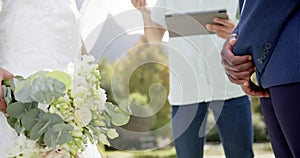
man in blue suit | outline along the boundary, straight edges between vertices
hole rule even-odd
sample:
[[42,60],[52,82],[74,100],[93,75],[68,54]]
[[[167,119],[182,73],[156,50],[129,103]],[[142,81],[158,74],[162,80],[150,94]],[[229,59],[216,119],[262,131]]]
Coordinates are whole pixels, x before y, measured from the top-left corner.
[[[222,57],[222,62],[227,75],[231,82],[241,85],[243,90],[248,94],[261,97],[261,106],[274,152],[276,157],[281,158],[300,158],[300,102],[300,0],[241,0],[241,19],[232,36],[225,43],[221,53]],[[259,86],[254,85],[251,81],[250,77],[256,71]]]

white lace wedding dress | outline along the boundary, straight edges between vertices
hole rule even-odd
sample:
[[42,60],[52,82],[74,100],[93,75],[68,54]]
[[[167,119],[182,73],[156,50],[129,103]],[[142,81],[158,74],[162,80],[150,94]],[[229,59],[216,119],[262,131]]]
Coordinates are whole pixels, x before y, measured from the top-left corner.
[[[0,15],[0,67],[7,69],[9,71],[15,75],[21,75],[26,76],[38,70],[48,69],[65,70],[68,63],[73,61],[80,56],[81,44],[81,40],[79,31],[79,27],[77,23],[75,7],[75,1],[69,0],[2,0]],[[6,121],[6,119],[2,112],[0,112],[0,157],[5,158],[7,149],[13,146],[16,135],[13,129],[10,128]],[[89,145],[88,149],[83,153],[83,157],[88,158],[101,158],[95,145]]]

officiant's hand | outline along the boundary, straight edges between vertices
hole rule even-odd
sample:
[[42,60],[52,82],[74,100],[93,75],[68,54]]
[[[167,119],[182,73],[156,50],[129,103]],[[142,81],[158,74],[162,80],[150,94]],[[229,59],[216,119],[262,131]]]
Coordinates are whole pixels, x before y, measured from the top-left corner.
[[[0,68],[0,80],[2,84],[2,80],[6,78],[7,79],[12,79],[13,77],[13,75],[9,72],[6,70],[2,68]],[[2,91],[2,87],[1,85],[0,92],[0,110],[5,113],[6,113],[6,106],[4,98]]]
[[226,19],[218,18],[214,18],[213,20],[218,24],[207,24],[206,27],[209,31],[215,32],[218,36],[224,39],[228,39],[232,32],[235,27],[235,23],[231,20],[230,21],[228,14]]
[[134,7],[143,13],[149,13],[150,12],[147,8],[147,1],[145,0],[131,0],[132,3]]

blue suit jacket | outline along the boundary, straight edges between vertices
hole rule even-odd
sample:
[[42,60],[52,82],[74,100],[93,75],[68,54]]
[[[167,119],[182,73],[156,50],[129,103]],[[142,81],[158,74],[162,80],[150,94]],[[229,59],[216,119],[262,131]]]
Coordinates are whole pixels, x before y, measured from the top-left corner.
[[237,55],[252,54],[254,62],[257,68],[257,73],[259,84],[265,88],[266,88],[278,85],[300,82],[300,6],[300,0],[244,0],[240,0],[240,4],[245,4],[242,8],[241,17],[240,21],[234,32],[238,34],[238,39],[233,51]]

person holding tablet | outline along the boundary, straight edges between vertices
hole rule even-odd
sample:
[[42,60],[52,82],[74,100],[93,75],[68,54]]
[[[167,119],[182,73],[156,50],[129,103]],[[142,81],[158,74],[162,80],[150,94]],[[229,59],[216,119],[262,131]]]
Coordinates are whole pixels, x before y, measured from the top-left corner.
[[[169,38],[168,43],[161,43],[166,45],[169,54],[170,86],[169,101],[172,106],[172,125],[173,137],[177,155],[178,158],[199,158],[203,157],[203,149],[205,142],[207,115],[209,107],[214,115],[219,135],[227,158],[253,158],[254,156],[252,147],[253,143],[253,133],[251,113],[251,107],[249,99],[239,86],[232,84],[227,78],[220,62],[220,57],[219,52],[224,42],[230,35],[235,26],[233,20],[215,18],[214,21],[219,24],[209,24],[205,26],[198,25],[200,27],[205,27],[216,34],[210,34]],[[199,11],[225,9],[227,10],[229,17],[234,17],[237,10],[238,2],[234,0],[189,0],[185,1],[179,0],[158,0],[154,8],[150,10],[147,6],[146,0],[131,0],[133,5],[142,13],[144,24],[144,33],[149,43],[156,42],[161,42],[164,35],[167,30],[165,19],[165,14],[171,12],[180,13],[194,11]]]

